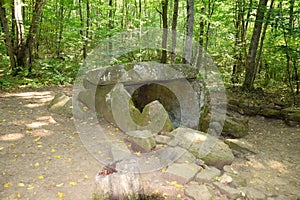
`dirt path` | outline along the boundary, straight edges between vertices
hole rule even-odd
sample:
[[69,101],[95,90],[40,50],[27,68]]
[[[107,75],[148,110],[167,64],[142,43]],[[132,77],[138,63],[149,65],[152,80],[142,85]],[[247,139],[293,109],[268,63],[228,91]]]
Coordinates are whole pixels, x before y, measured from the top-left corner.
[[[13,91],[9,93],[0,93],[0,191],[0,199],[70,199],[91,199],[94,187],[95,173],[101,168],[100,163],[89,154],[82,144],[71,119],[64,116],[49,113],[47,106],[56,92],[65,92],[71,94],[72,87],[60,88],[56,87],[36,91],[24,90]],[[293,199],[300,199],[300,129],[288,127],[280,121],[260,118],[250,118],[250,124],[251,130],[246,139],[257,147],[259,154],[245,157],[237,158],[231,168],[244,178],[247,184],[267,194],[282,194]]]
[[17,91],[10,93],[2,93],[0,96],[0,164],[0,171],[1,175],[0,182],[0,199],[61,199],[84,199],[91,198],[92,192],[94,188],[94,180],[95,174],[100,168],[97,161],[89,154],[83,146],[75,129],[72,120],[63,116],[51,114],[47,111],[47,106],[57,90],[62,91],[70,92],[72,88],[51,88],[53,89],[42,91]]

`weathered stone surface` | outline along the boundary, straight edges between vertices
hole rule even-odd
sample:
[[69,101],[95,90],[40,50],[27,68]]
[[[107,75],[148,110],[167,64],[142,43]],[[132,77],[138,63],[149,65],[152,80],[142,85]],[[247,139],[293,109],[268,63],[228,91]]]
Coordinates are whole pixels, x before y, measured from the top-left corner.
[[156,144],[155,139],[153,135],[150,131],[146,130],[136,130],[138,131],[134,131],[126,132],[127,138],[127,140],[131,143],[131,147],[134,151],[147,152],[151,151],[155,146]]
[[112,158],[115,161],[122,160],[129,157],[131,155],[131,151],[128,148],[126,144],[119,143],[117,144],[112,144],[111,150]]
[[202,132],[187,128],[181,127],[171,132],[170,134],[173,138],[171,142],[167,145],[174,146],[179,146],[186,149],[193,154],[196,158],[201,159],[208,165],[212,165],[217,167],[221,169],[224,165],[233,163],[234,156],[230,148],[223,142],[217,138],[211,136],[207,134],[202,133]]
[[155,138],[157,144],[168,144],[171,140],[172,138],[168,136],[164,135],[156,135]]
[[280,119],[281,117],[281,111],[279,109],[269,108],[262,108],[259,112],[258,114],[268,118],[275,118]]
[[223,175],[218,178],[218,180],[220,183],[227,184],[231,183],[233,180],[231,176],[226,173],[223,174]]
[[227,116],[225,120],[225,121],[222,132],[223,135],[228,135],[232,136],[236,138],[239,138],[243,137],[248,134],[248,123],[246,120],[233,117],[229,117]]
[[148,104],[144,107],[143,111],[138,120],[138,124],[144,129],[149,130],[153,133],[157,133],[161,131],[166,131],[168,132],[174,129],[171,121],[167,112],[159,101],[156,100]]
[[[217,168],[222,169],[224,165],[227,165],[232,163],[234,159],[234,156],[231,150],[228,145],[226,145],[223,141],[216,139],[215,144],[213,147],[206,147],[210,149],[203,148],[202,144],[193,143],[190,149],[190,150],[197,158],[201,158],[205,163],[205,164],[217,167]],[[202,156],[202,152],[209,152],[208,154],[204,154],[203,158]]]
[[300,108],[296,108],[290,107],[288,108],[286,108],[282,110],[282,114],[284,117],[284,118],[287,122],[292,121],[297,123],[294,124],[300,125]]
[[265,200],[266,198],[265,194],[261,191],[258,190],[254,188],[248,187],[244,187],[240,189],[245,193],[248,198],[252,200],[252,199],[255,200]]
[[288,197],[283,195],[273,195],[272,197],[268,197],[267,200],[292,200]]
[[72,115],[72,98],[65,95],[66,94],[59,93],[61,94],[56,94],[55,96],[50,103],[48,107],[49,111],[54,113],[61,114],[71,117]]
[[220,176],[221,172],[220,170],[214,167],[210,167],[205,169],[204,169],[197,174],[195,178],[196,181],[200,183],[206,183],[214,181],[216,177]]
[[115,84],[118,82],[125,83],[131,83],[129,82],[137,83],[140,81],[144,82],[145,81],[170,80],[185,78],[191,79],[196,77],[197,73],[197,69],[194,68],[189,65],[182,65],[184,64],[177,65],[163,64],[155,62],[140,62],[142,63],[127,64],[117,65],[104,67],[92,70],[87,72],[86,76],[88,81],[95,85],[104,85]]
[[224,142],[233,150],[237,151],[241,153],[256,153],[254,154],[258,153],[254,146],[249,143],[245,140],[241,139],[226,139]]
[[195,175],[199,172],[200,168],[199,166],[193,163],[188,163],[190,164],[184,163],[174,163],[168,167],[166,171],[163,175],[164,178],[170,181],[176,181],[181,184],[185,184],[192,180]]
[[121,199],[131,194],[137,194],[141,192],[142,186],[140,182],[140,180],[139,175],[130,172],[126,173],[118,172],[112,174],[101,176],[103,175],[97,175],[96,178],[96,188],[95,195],[100,196],[104,199]]
[[218,182],[214,182],[213,185],[220,190],[220,192],[224,194],[230,198],[231,199],[237,199],[240,195],[241,194],[240,190],[236,189],[222,183]]
[[213,196],[207,187],[208,186],[203,185],[191,184],[184,191],[186,196],[190,197],[195,200],[209,200],[213,199]]
[[187,151],[177,160],[176,159],[176,163],[192,163],[196,161],[196,157],[191,153]]

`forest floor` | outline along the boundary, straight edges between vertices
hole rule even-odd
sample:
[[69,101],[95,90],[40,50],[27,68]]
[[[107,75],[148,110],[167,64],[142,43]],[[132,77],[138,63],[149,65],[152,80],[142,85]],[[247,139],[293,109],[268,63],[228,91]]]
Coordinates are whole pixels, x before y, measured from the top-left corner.
[[[74,200],[91,199],[95,186],[95,176],[102,166],[86,149],[83,145],[71,119],[66,116],[50,113],[47,108],[49,103],[56,93],[72,94],[72,86],[67,87],[55,87],[36,90],[30,89],[18,89],[8,92],[0,92],[0,178],[0,199],[6,200],[21,199],[70,199]],[[300,199],[300,127],[289,127],[279,120],[266,119],[261,117],[249,117],[250,133],[245,139],[257,148],[258,154],[245,157],[237,157],[231,167],[245,179],[250,186],[259,189],[268,195],[281,194],[294,199]]]

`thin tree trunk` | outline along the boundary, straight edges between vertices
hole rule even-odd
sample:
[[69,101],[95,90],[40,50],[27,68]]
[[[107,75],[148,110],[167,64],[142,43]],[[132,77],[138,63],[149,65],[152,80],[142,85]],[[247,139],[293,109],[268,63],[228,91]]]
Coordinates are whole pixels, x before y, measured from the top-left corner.
[[257,11],[255,23],[251,41],[250,44],[249,51],[247,56],[246,65],[246,70],[245,79],[243,85],[244,88],[248,90],[253,90],[254,86],[254,82],[256,74],[257,69],[256,66],[256,62],[257,50],[260,37],[263,23],[264,15],[264,13],[267,3],[268,0],[260,0],[259,3]]
[[168,0],[162,0],[162,16],[163,28],[162,45],[162,52],[161,63],[166,63],[167,61],[167,49],[166,51],[167,45],[168,29]]
[[59,12],[58,14],[59,20],[58,24],[59,22],[58,29],[59,27],[58,37],[57,48],[56,53],[58,58],[60,58],[61,48],[61,44],[63,33],[63,27],[64,11],[64,0],[61,0],[60,3]]
[[178,12],[179,0],[174,0],[174,6],[172,22],[172,50],[171,59],[171,63],[175,63],[176,55],[176,45],[177,39],[176,41],[177,33],[177,26]]
[[192,42],[194,21],[194,0],[187,0],[187,16],[186,39],[185,52],[184,59],[184,63],[191,63],[192,53]]
[[5,35],[5,39],[7,48],[7,53],[9,57],[10,61],[10,68],[13,69],[16,67],[15,53],[14,48],[13,42],[9,29],[7,20],[6,11],[4,7],[3,6],[3,0],[0,0],[0,15],[1,23],[3,27],[3,31]]
[[265,37],[268,25],[269,25],[270,17],[272,12],[274,1],[275,0],[271,0],[270,6],[266,17],[266,22],[264,24],[262,34],[260,41],[260,45],[258,54],[257,59],[256,68],[258,69],[259,65],[260,67],[261,58],[264,42]]

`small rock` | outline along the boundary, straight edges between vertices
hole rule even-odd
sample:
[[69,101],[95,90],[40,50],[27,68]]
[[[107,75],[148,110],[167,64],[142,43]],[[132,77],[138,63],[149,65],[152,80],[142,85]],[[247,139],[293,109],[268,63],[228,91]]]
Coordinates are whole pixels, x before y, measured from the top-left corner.
[[170,181],[176,181],[181,184],[185,184],[192,180],[195,175],[199,172],[200,168],[199,166],[193,163],[188,164],[186,163],[174,163],[168,167],[166,171],[163,175],[164,178]]
[[253,145],[252,145],[246,141],[242,139],[226,139],[224,142],[233,150],[237,151],[241,153],[256,153],[254,154],[258,153],[258,152]]
[[235,199],[239,197],[241,192],[237,189],[231,187],[219,182],[214,182],[213,185],[220,190],[220,192],[224,194],[230,198],[231,199]]
[[133,131],[127,132],[126,131],[127,139],[131,144],[132,149],[135,151],[145,152],[149,152],[154,148],[156,144],[155,139],[151,132],[147,130],[139,131],[138,129],[137,131]]
[[191,184],[186,188],[184,192],[186,196],[190,197],[195,200],[209,200],[213,199],[213,195],[212,195],[207,187],[208,186],[202,185]]
[[219,182],[224,184],[228,184],[232,182],[233,181],[232,177],[225,173],[220,177],[219,178]]
[[258,200],[265,200],[266,198],[264,193],[254,188],[248,187],[243,187],[245,188],[241,188],[241,189],[246,195],[249,199]]
[[205,169],[204,169],[197,174],[195,180],[200,183],[203,183],[210,182],[214,181],[215,178],[221,174],[221,171],[218,169],[214,167],[210,167]]

